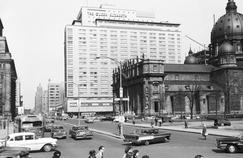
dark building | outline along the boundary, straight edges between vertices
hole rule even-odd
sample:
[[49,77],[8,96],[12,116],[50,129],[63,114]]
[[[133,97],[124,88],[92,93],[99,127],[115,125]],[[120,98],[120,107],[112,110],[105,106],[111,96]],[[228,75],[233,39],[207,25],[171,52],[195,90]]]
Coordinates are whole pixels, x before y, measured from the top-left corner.
[[[123,64],[122,69],[122,78],[123,96],[129,101],[123,101],[122,107],[119,109],[119,105],[115,104],[115,110],[121,112],[132,111],[139,115],[170,114],[182,114],[186,113],[201,114],[243,114],[243,33],[243,15],[237,12],[237,6],[233,0],[228,0],[226,8],[226,14],[219,18],[212,29],[211,38],[211,43],[208,50],[194,53],[190,50],[185,60],[184,64],[167,64],[160,60],[139,59],[129,61]],[[119,68],[113,73],[113,87],[114,99],[119,95],[120,81]]]
[[11,54],[9,50],[7,42],[6,37],[3,36],[3,26],[0,18],[0,119],[4,117],[6,118],[7,117],[13,119],[16,115],[16,104],[15,106],[16,100],[16,84],[17,76],[14,61],[11,56]]

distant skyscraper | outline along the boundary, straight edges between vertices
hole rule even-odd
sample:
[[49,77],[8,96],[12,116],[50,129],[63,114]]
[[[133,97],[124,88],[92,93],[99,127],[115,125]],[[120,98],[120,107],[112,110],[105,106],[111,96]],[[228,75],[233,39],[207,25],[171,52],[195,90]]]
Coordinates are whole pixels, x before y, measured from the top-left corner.
[[37,88],[35,96],[35,114],[42,114],[43,110],[42,112],[42,101],[43,89],[40,83],[39,86]]
[[48,114],[49,110],[48,103],[48,91],[46,90],[44,90],[42,96],[42,109],[45,114]]
[[[67,100],[67,112],[77,112],[78,108],[82,112],[105,112],[112,111],[113,94],[112,93],[112,71],[118,64],[124,60],[143,56],[146,58],[163,60],[167,63],[183,63],[184,57],[181,51],[181,32],[179,28],[180,24],[155,21],[155,17],[150,13],[139,12],[134,10],[130,10],[107,8],[82,7],[78,15],[77,20],[73,21],[72,25],[66,25],[65,30],[65,85]],[[81,103],[81,107],[76,106]],[[100,56],[99,60],[95,59]],[[80,101],[76,99],[80,97]]]

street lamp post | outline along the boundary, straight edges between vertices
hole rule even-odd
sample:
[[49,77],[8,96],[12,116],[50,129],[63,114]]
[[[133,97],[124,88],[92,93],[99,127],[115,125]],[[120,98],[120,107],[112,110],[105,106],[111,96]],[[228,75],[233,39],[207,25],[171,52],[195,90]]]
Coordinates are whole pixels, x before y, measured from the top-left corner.
[[[120,67],[119,70],[119,114],[121,115],[123,110],[122,109],[123,92],[122,81],[122,62],[120,62],[116,59],[108,57],[104,57],[102,58],[106,58],[109,59],[113,61]],[[101,59],[102,57],[96,57],[96,59]]]

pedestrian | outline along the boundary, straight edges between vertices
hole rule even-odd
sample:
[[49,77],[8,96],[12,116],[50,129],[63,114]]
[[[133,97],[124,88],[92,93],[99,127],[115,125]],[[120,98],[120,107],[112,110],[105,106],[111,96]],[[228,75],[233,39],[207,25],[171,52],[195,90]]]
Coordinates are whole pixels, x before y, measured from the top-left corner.
[[193,158],[204,158],[204,156],[202,155],[197,155]]
[[60,158],[61,154],[62,153],[58,150],[54,150],[56,151],[54,152],[52,158]]
[[98,151],[96,155],[96,158],[104,158],[104,153],[105,147],[104,146],[100,146],[98,149]]
[[134,126],[135,124],[135,118],[134,116],[132,122]]
[[186,118],[184,122],[185,124],[185,128],[188,128],[188,122]]
[[203,123],[202,132],[201,131],[203,138],[204,136],[205,141],[206,139],[207,134],[208,136],[206,124]]
[[158,118],[156,116],[155,118],[155,126],[157,126],[158,122]]
[[152,117],[151,122],[151,126],[153,129],[154,125],[154,119]]
[[162,126],[162,118],[159,118],[158,123],[159,121],[159,126]]
[[139,150],[135,149],[134,151],[133,149],[133,157],[131,158],[138,158],[139,154]]
[[96,151],[94,150],[90,150],[89,153],[89,157],[87,158],[96,158]]
[[117,126],[118,130],[118,135],[121,135],[121,123],[119,121]]
[[147,155],[143,155],[142,158],[149,158],[149,156]]
[[125,153],[122,158],[132,158],[133,153],[132,148],[132,146],[128,145],[130,146],[126,146],[125,151]]

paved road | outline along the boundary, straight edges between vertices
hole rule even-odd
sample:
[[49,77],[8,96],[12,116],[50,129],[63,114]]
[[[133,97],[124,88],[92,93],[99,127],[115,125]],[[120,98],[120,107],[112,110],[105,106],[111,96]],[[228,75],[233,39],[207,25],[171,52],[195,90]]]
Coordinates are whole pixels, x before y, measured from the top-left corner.
[[[201,154],[208,158],[241,158],[243,153],[232,154],[228,154],[216,149],[215,144],[215,140],[218,136],[209,136],[207,140],[202,140],[200,135],[191,133],[179,132],[173,131],[171,141],[166,143],[153,144],[146,146],[137,146],[133,147],[140,151],[140,155],[147,154],[154,158],[174,158],[179,156],[181,158],[188,158],[193,157],[197,154]],[[83,158],[88,157],[88,151],[92,149],[97,149],[99,145],[103,144],[106,148],[105,154],[105,158],[117,158],[122,157],[124,149],[126,144],[120,140],[110,137],[95,134],[93,140],[74,140],[70,138],[62,140],[59,140],[59,145],[58,149],[62,151],[63,154],[62,157],[67,158]],[[116,133],[116,127],[114,123],[108,122],[97,122],[88,125],[93,128],[101,129],[112,132],[112,133]],[[42,157],[51,158],[53,153],[42,153],[38,152],[36,153],[32,153],[32,158],[44,158]],[[77,122],[75,120],[65,121],[65,127],[69,128],[70,124],[76,124]],[[125,126],[124,129],[125,132],[131,132],[134,128],[130,126]],[[60,123],[64,123],[64,122],[57,122]]]

